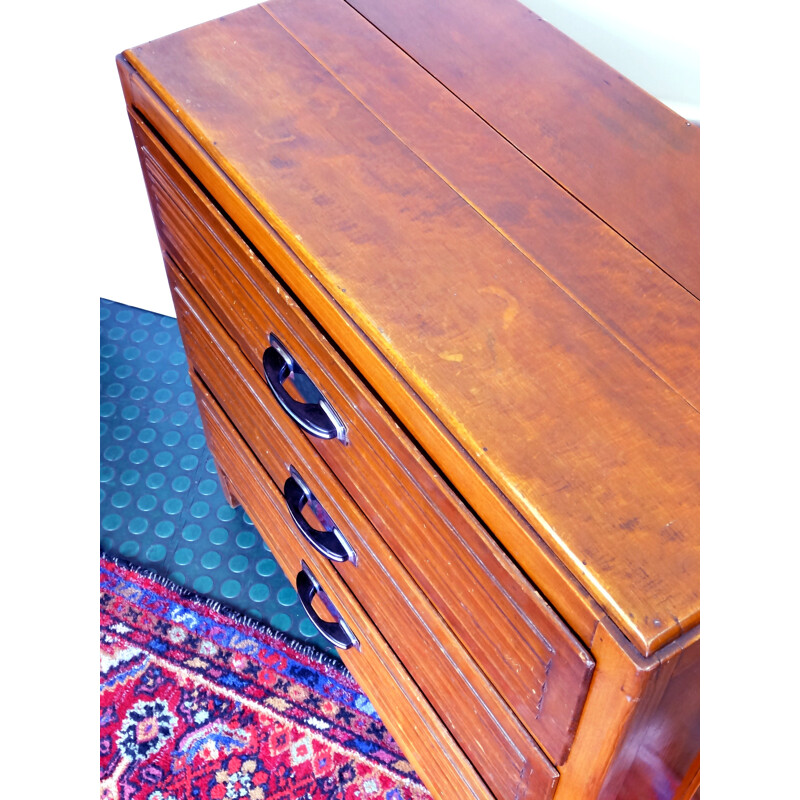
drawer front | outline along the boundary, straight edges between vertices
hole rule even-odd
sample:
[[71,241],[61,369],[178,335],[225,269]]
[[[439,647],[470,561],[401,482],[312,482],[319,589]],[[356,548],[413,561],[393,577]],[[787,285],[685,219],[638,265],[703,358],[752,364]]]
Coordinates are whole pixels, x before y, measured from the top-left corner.
[[[333,557],[348,559],[334,564],[337,570],[494,793],[499,797],[551,797],[558,775],[528,733],[501,698],[412,579],[384,543],[305,438],[291,428],[285,432],[275,423],[270,395],[253,368],[179,272],[168,261],[168,272],[187,354],[193,366],[271,478],[283,491],[283,514],[293,526],[292,536],[306,546],[293,517],[318,530],[336,528],[344,545]],[[291,487],[301,480],[314,497],[310,504],[323,510],[302,518],[302,510],[292,499]],[[332,548],[325,546],[327,556]]]
[[[341,652],[342,659],[361,687],[365,690],[395,739],[403,744],[404,753],[433,795],[441,800],[460,800],[464,798],[491,800],[491,795],[375,627],[329,565],[302,547],[299,541],[291,535],[282,511],[282,497],[277,487],[272,483],[224,413],[203,385],[195,379],[194,384],[207,438],[220,468],[226,475],[245,508],[288,577],[294,580],[306,563],[359,643],[355,646]],[[327,616],[324,610],[316,608],[321,617]]]
[[[271,272],[173,158],[141,123],[134,122],[162,241],[260,375],[270,332],[277,336],[345,424],[347,442],[307,437],[487,676],[555,764],[566,758],[594,664],[586,651],[449,488],[337,352],[281,286]],[[285,416],[283,428],[294,424]]]

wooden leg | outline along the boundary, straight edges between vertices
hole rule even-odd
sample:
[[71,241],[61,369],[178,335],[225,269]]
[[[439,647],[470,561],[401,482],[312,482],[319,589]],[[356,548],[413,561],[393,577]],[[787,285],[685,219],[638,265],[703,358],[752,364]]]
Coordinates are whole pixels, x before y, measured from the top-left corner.
[[[699,628],[691,631],[650,659],[641,658],[611,624],[601,620],[592,644],[592,653],[598,664],[569,758],[560,769],[561,775],[555,794],[556,800],[649,800],[656,797],[671,797],[675,800],[692,800],[691,784],[687,783],[687,794],[675,793],[699,749]],[[611,729],[617,734],[608,736]]]
[[226,473],[223,470],[217,462],[217,473],[223,493],[227,503],[234,508],[240,505],[240,501],[236,495],[232,484]]

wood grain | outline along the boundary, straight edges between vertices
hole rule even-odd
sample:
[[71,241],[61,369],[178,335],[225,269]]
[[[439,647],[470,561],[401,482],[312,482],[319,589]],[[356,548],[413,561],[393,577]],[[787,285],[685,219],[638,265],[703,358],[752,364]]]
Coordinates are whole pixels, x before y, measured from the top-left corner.
[[[181,122],[175,118],[166,106],[143,82],[121,56],[118,64],[133,116],[140,112],[155,124],[172,149],[213,194],[215,201],[244,232],[253,245],[277,270],[296,296],[302,296],[304,305],[323,329],[336,334],[337,345],[352,357],[351,361],[361,375],[368,377],[369,385],[383,398],[398,400],[392,409],[402,423],[412,431],[429,458],[433,460],[505,546],[528,576],[535,576],[535,584],[557,605],[568,624],[585,642],[591,641],[598,621],[604,614],[599,606],[547,544],[526,521],[469,455],[408,387],[405,401],[397,397],[396,388],[403,381],[396,371],[357,327],[352,324],[344,311],[270,225],[210,158]],[[430,480],[423,484],[439,505],[447,502],[448,494],[439,494],[438,487],[443,481],[424,469]],[[370,425],[381,431],[382,413],[370,418]],[[250,248],[245,257],[259,262],[259,256]],[[387,441],[396,435],[393,425],[388,423]],[[337,374],[337,379],[346,381],[348,371]],[[407,462],[408,469],[419,477],[420,472]]]
[[[364,608],[497,797],[528,797],[534,800],[550,798],[558,775],[523,728],[412,581],[302,437],[285,435],[273,413],[281,412],[253,370],[179,272],[168,263],[168,273],[186,348],[194,368],[278,487],[289,477],[289,465],[298,469],[358,554],[358,565],[335,565]],[[294,525],[283,501],[279,511],[287,526]],[[290,526],[290,536],[296,540],[300,535]]]
[[699,298],[699,128],[691,125],[515,0],[410,0],[401,4],[388,0],[346,0],[537,165],[689,291]]
[[699,408],[699,302],[558,185],[468,107],[346,3],[323,0],[271,0],[262,7],[279,21],[342,85],[376,115],[410,149],[534,262],[538,267],[692,405]]
[[[305,369],[347,425],[349,446],[344,449],[339,442],[293,437],[300,451],[315,447],[358,502],[475,659],[557,765],[565,759],[591,675],[592,659],[480,526],[433,475],[396,425],[393,430],[372,395],[349,371],[332,348],[320,346],[320,335],[269,273],[268,267],[259,261],[174,160],[141,123],[133,119],[157,224],[163,243],[258,372],[255,379],[266,392],[260,372],[267,331],[275,332]],[[371,430],[374,423],[382,424],[380,435]],[[436,530],[436,537],[419,534]],[[276,421],[292,425],[280,415]]]
[[[128,52],[129,56],[263,216],[273,223],[346,312],[438,418],[644,653],[649,652],[697,622],[697,414],[624,348],[410,152],[259,7]],[[401,386],[385,398],[394,411],[409,401],[408,390]]]

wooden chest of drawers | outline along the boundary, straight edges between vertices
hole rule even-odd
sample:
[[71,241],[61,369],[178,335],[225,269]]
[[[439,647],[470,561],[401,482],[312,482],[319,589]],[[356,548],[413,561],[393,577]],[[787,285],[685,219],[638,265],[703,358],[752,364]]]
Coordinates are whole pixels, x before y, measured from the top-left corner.
[[439,798],[662,798],[691,795],[699,750],[698,377],[698,131],[512,0],[391,3],[383,0],[275,0],[122,53],[118,65],[208,441],[230,501],[243,504],[297,588],[312,620],[330,637],[432,793]]

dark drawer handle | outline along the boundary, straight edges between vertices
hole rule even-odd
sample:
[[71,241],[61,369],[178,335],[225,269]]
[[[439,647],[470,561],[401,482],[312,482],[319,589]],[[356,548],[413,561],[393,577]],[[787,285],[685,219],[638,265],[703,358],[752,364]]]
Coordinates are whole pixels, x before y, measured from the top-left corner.
[[[314,548],[331,561],[340,562],[348,561],[356,563],[356,554],[344,536],[338,529],[319,502],[294,468],[290,466],[290,476],[285,482],[283,492],[288,509],[298,529]],[[322,523],[328,527],[321,530],[312,527],[302,514],[302,510],[307,504]]]
[[[271,333],[269,337],[270,345],[265,351],[262,359],[265,376],[269,387],[278,402],[290,417],[304,430],[310,434],[321,438],[345,440],[345,427],[336,413],[288,352],[275,335]],[[307,402],[301,402],[290,396],[282,384],[291,377],[294,385]]]
[[[321,588],[318,582],[304,561],[301,561],[302,569],[298,574],[296,580],[296,588],[301,603],[312,623],[324,638],[339,649],[343,650],[359,646],[359,642],[342,618],[341,615]],[[337,621],[333,622],[322,619],[313,609],[311,603],[317,594]]]

